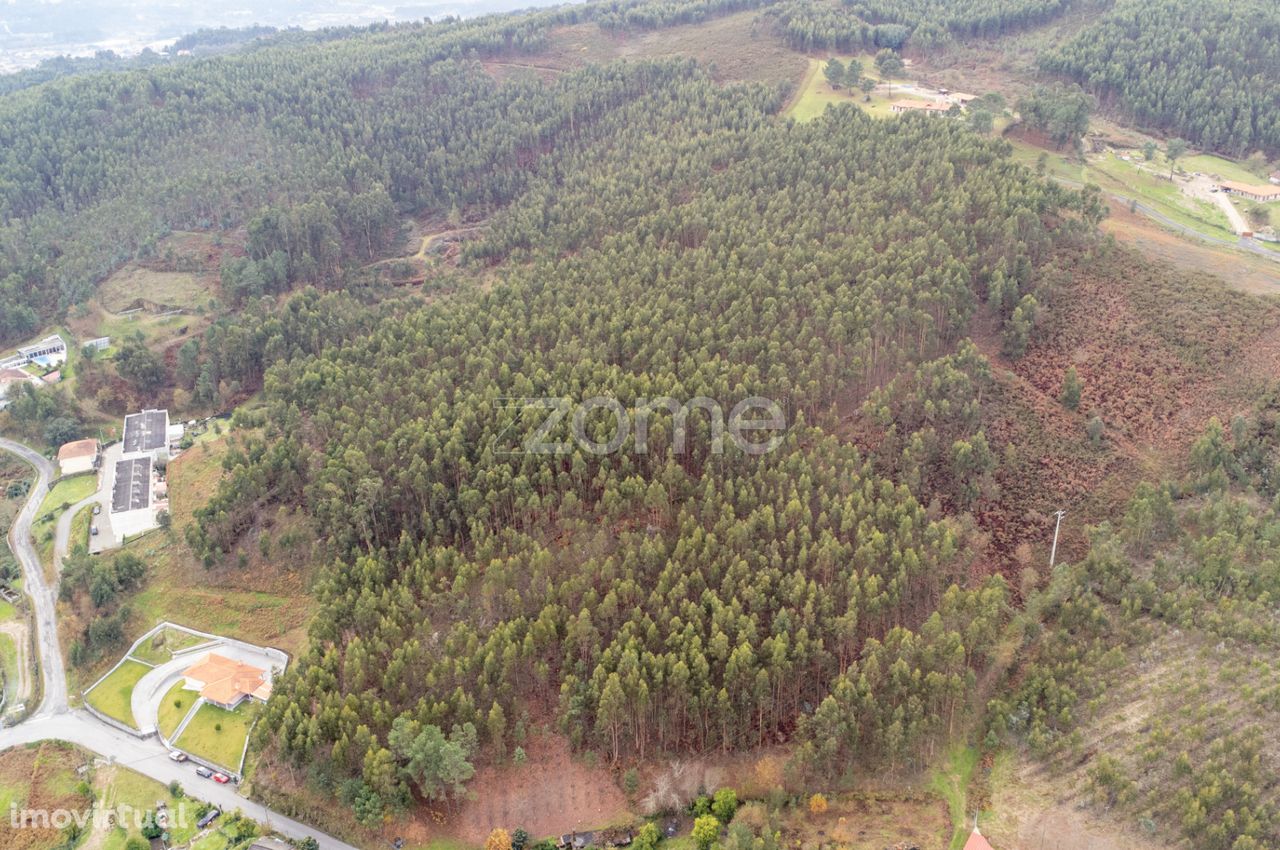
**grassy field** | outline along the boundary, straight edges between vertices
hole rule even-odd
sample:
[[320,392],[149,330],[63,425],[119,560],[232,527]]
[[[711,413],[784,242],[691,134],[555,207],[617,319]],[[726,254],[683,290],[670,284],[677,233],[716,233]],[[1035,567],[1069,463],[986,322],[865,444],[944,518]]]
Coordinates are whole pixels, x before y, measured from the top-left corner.
[[939,766],[930,779],[930,788],[945,800],[953,828],[953,833],[949,846],[950,850],[962,850],[971,830],[967,809],[967,789],[978,760],[978,752],[974,747],[956,746],[947,754],[947,758]]
[[38,809],[84,811],[89,807],[92,791],[82,784],[76,770],[89,760],[81,751],[67,744],[47,742],[25,747],[15,747],[0,753],[0,828],[0,846],[6,850],[53,850],[65,846],[65,837],[60,829],[27,824],[16,827],[10,815],[11,807]]
[[210,296],[208,281],[194,273],[156,271],[130,263],[101,283],[98,292],[99,299],[107,310],[117,313],[128,309],[140,300],[159,305],[178,308],[192,308],[208,302]]
[[[124,768],[111,766],[98,769],[95,779],[95,787],[101,800],[109,807],[129,806],[132,811],[153,811],[158,801],[164,802],[170,814],[169,830],[170,846],[179,846],[188,841],[196,834],[196,801],[183,797],[174,797],[165,785]],[[123,850],[129,838],[140,835],[132,816],[124,818],[124,824],[109,830],[102,838],[101,850]]]
[[291,513],[278,513],[263,518],[271,523],[269,555],[263,556],[258,540],[250,539],[243,568],[235,562],[207,569],[195,559],[183,536],[195,510],[215,488],[222,474],[221,461],[233,439],[225,434],[193,447],[169,465],[170,504],[173,527],[170,532],[157,532],[129,543],[121,550],[141,557],[149,566],[143,589],[132,599],[135,610],[147,613],[148,621],[138,622],[136,636],[160,620],[175,621],[202,631],[224,634],[297,653],[306,645],[306,625],[316,604],[307,591],[314,536],[302,530],[303,519]]
[[17,617],[17,610],[14,605],[4,600],[0,600],[0,624],[14,619]]
[[[1184,195],[1176,185],[1144,169],[1136,162],[1127,162],[1112,154],[1089,155],[1084,163],[1060,151],[1050,151],[1019,139],[1009,139],[1014,149],[1014,159],[1034,168],[1042,154],[1047,155],[1045,166],[1047,174],[1079,183],[1094,183],[1105,191],[1140,201],[1176,222],[1206,235],[1234,240],[1235,235],[1221,210],[1209,202]],[[1146,167],[1155,169],[1160,165],[1159,161]]]
[[93,519],[93,511],[94,505],[87,505],[79,510],[72,519],[69,537],[68,551],[72,550],[78,545],[88,546],[90,539],[90,529]]
[[[808,68],[802,81],[784,114],[799,121],[808,121],[821,116],[828,106],[844,103],[851,103],[878,117],[890,116],[889,103],[898,98],[873,93],[871,103],[864,102],[864,94],[858,89],[833,90],[822,72],[826,59],[810,58]],[[879,80],[873,61],[873,57],[866,54],[852,56],[839,56],[840,61],[847,65],[852,59],[861,62],[864,76]]]
[[14,691],[17,685],[18,677],[17,666],[18,662],[17,649],[11,637],[6,634],[0,634],[0,669],[3,669],[5,676],[5,691],[11,700],[14,696]]
[[232,770],[238,770],[245,743],[257,710],[256,704],[245,702],[234,711],[228,711],[207,703],[202,705],[174,745],[186,751]]
[[[84,473],[58,480],[42,502],[32,526],[32,536],[36,543],[43,561],[47,566],[51,563],[57,522],[65,508],[82,500],[94,493],[97,488],[97,475],[93,473]],[[73,546],[76,539],[74,528],[71,539]],[[87,538],[87,523],[85,533]]]
[[186,690],[183,682],[179,681],[163,696],[158,712],[158,729],[167,738],[171,737],[193,705],[197,696],[194,692]]
[[145,664],[127,658],[105,679],[85,695],[88,703],[103,713],[132,727],[137,727],[130,706],[130,698],[135,685],[150,669]]
[[157,666],[170,661],[175,653],[205,643],[207,638],[178,629],[164,628],[132,653],[132,657]]

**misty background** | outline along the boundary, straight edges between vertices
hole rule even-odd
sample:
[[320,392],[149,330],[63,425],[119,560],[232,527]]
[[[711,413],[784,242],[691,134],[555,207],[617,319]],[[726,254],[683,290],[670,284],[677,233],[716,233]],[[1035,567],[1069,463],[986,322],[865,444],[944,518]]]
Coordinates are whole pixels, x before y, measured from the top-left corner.
[[180,37],[203,28],[260,26],[312,29],[333,26],[362,25],[383,21],[398,22],[456,15],[466,17],[551,4],[559,0],[411,0],[384,2],[373,0],[0,0],[0,74],[33,67],[45,60],[61,56],[83,57],[110,50],[121,56],[132,56],[147,48],[160,52]]

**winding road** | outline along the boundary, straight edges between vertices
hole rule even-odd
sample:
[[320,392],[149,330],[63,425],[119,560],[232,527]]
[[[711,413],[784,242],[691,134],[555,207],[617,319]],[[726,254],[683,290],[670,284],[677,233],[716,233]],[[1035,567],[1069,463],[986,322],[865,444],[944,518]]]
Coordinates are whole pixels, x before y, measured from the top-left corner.
[[[106,725],[85,711],[69,709],[65,670],[58,639],[56,616],[57,588],[50,586],[31,538],[30,527],[54,477],[53,463],[24,444],[0,438],[0,449],[19,456],[36,470],[37,480],[9,532],[9,545],[20,563],[35,616],[36,638],[44,696],[38,708],[23,722],[0,731],[0,750],[46,740],[58,740],[73,743],[162,783],[181,782],[189,797],[213,804],[227,811],[238,809],[267,828],[296,840],[314,838],[323,850],[355,850],[359,849],[239,795],[237,786],[219,784],[196,777],[190,765],[170,761],[167,750],[157,738],[140,738]],[[65,555],[65,535],[61,535]]]

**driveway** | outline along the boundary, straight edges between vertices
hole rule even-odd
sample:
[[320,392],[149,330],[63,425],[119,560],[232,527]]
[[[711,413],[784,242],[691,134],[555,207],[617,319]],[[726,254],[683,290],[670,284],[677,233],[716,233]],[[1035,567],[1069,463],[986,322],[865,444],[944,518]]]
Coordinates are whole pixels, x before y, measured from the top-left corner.
[[1212,191],[1218,187],[1217,182],[1206,176],[1194,177],[1184,185],[1183,190],[1194,197],[1212,202],[1218,206],[1226,216],[1234,232],[1238,235],[1253,230],[1239,209],[1233,203],[1230,195],[1221,191]]
[[238,641],[220,640],[211,645],[205,644],[196,649],[182,653],[171,660],[150,670],[136,684],[131,695],[131,708],[136,726],[142,733],[147,734],[157,730],[158,713],[162,699],[171,687],[183,678],[183,671],[200,662],[211,652],[268,671],[280,666],[280,662],[266,651]]

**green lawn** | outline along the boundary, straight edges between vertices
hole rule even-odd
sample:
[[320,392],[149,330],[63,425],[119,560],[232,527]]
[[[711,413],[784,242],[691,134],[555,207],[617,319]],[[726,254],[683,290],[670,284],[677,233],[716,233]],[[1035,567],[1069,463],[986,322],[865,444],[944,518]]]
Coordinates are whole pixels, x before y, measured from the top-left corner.
[[245,702],[232,713],[208,703],[202,705],[190,722],[175,745],[184,750],[232,770],[238,770],[242,753],[257,707],[253,702]]
[[14,691],[17,685],[17,667],[18,661],[17,650],[13,640],[9,635],[0,634],[0,666],[3,670],[5,675],[5,690],[11,700],[14,696]]
[[[172,796],[165,785],[124,768],[114,768],[103,796],[110,807],[126,805],[136,810],[154,811],[157,801],[164,801],[170,813],[170,846],[179,845],[190,840],[196,833],[196,801]],[[140,831],[135,828],[132,817],[127,817],[124,825],[111,830],[102,846],[104,850],[122,850],[130,836],[140,836]]]
[[157,666],[172,660],[173,654],[205,642],[209,639],[179,629],[165,628],[157,633],[132,653],[132,657]]
[[90,705],[107,715],[128,725],[137,728],[131,711],[130,698],[135,685],[151,668],[137,661],[127,659],[107,677],[87,694],[86,698]]
[[88,505],[78,511],[72,520],[69,536],[68,551],[74,550],[77,545],[88,546],[90,539],[90,527],[92,523],[94,505]]
[[1222,179],[1261,185],[1267,185],[1268,181],[1266,177],[1261,177],[1247,170],[1244,166],[1224,158],[1208,154],[1195,155],[1179,159],[1179,166],[1184,170],[1190,172],[1198,172],[1209,175],[1216,175]]
[[962,850],[972,827],[968,820],[967,809],[967,791],[974,770],[978,761],[978,752],[974,747],[954,746],[945,760],[930,777],[929,787],[945,800],[954,830],[949,850]]
[[198,697],[197,693],[184,689],[184,681],[178,681],[164,696],[158,710],[158,728],[165,738],[171,737],[193,705]]
[[[62,513],[64,505],[68,507],[86,498],[97,490],[97,475],[93,473],[84,473],[58,480],[42,502],[32,527],[32,536],[40,550],[41,557],[47,564],[51,561],[57,520]],[[73,546],[76,539],[73,533],[71,540]]]
[[17,611],[13,604],[0,599],[0,623],[6,622],[17,617]]
[[86,498],[97,490],[97,477],[95,473],[85,473],[59,479],[51,489],[42,502],[37,517],[42,517],[47,513],[60,511],[64,505],[69,506]]

